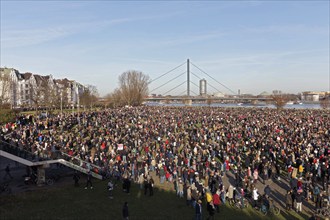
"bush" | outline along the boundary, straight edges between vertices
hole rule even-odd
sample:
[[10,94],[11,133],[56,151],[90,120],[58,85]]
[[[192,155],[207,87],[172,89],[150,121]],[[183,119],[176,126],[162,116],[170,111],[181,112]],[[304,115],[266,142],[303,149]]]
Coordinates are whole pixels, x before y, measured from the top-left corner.
[[0,125],[3,124],[10,122],[13,122],[15,119],[15,115],[16,115],[14,111],[10,109],[1,109],[0,112]]

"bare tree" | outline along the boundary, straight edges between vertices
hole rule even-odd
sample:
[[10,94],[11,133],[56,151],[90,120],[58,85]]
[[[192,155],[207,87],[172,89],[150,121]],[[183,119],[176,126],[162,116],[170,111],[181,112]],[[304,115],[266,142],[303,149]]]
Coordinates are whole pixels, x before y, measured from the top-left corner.
[[47,90],[45,90],[44,105],[49,109],[55,108],[57,106],[58,102],[58,101],[60,98],[57,93],[56,89],[51,86],[49,84],[45,87],[47,87]]
[[164,101],[165,104],[170,104],[171,102],[171,96],[169,95],[167,95],[165,100]]
[[330,97],[326,98],[328,97],[326,97],[320,101],[320,104],[321,108],[326,109],[330,109]]
[[208,106],[212,106],[211,105],[213,101],[212,97],[209,95],[206,101]]
[[40,105],[41,101],[41,97],[40,93],[41,94],[39,90],[39,87],[32,88],[31,86],[30,91],[30,99],[33,103],[34,108],[35,106],[36,111]]
[[48,92],[49,92],[50,88],[48,81],[41,76],[37,75],[35,75],[36,81],[36,85],[31,87],[30,88],[30,98],[32,101],[38,113],[38,108],[41,107],[47,107],[50,97],[47,96]]
[[273,101],[273,103],[277,109],[282,109],[290,99],[288,98],[290,97],[285,94],[280,93],[278,94],[273,94],[271,97]]
[[120,107],[125,105],[122,99],[121,90],[119,89],[114,89],[116,90],[112,93],[106,96],[107,101],[110,105],[111,106],[115,108],[116,107]]
[[122,73],[119,77],[119,91],[120,89],[121,98],[123,101],[125,105],[135,106],[140,105],[141,105],[144,99],[148,94],[148,88],[149,76],[144,74],[141,72],[133,70]]
[[96,86],[92,85],[87,85],[87,87],[90,92],[91,100],[90,106],[92,109],[95,104],[96,103],[97,103],[99,96],[98,90],[97,90]]
[[12,82],[10,76],[10,74],[7,74],[3,72],[4,73],[0,73],[0,106],[2,106],[9,103],[10,101],[10,93]]
[[66,89],[61,88],[57,93],[56,104],[55,102],[56,107],[60,109],[67,108],[69,104],[68,92],[67,94]]
[[82,95],[81,93],[79,97],[80,101],[80,104],[84,106],[84,107],[89,106],[91,108],[93,108],[93,105],[97,102],[98,98],[98,92],[96,87],[92,85],[86,85],[84,89]]

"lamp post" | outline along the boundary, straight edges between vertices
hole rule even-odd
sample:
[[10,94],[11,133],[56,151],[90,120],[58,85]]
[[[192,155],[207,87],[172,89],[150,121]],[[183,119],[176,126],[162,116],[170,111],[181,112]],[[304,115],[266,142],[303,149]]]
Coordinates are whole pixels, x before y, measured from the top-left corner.
[[63,91],[61,90],[60,98],[61,102],[60,104],[61,112],[61,118],[62,120],[63,110]]
[[77,101],[78,107],[77,112],[78,110],[77,117],[78,123],[80,124],[79,114],[80,110],[80,104],[79,89],[77,83],[76,85],[76,91]]

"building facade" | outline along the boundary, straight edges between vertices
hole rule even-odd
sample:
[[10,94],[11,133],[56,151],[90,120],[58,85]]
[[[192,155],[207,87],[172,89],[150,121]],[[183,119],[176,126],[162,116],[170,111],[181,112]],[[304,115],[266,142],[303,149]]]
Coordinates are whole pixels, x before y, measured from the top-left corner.
[[305,91],[307,92],[302,92],[301,96],[301,100],[304,101],[317,102],[321,100],[322,99],[329,97],[330,93],[330,91],[316,92],[318,91]]
[[17,70],[12,68],[0,68],[0,104],[10,104],[12,108],[31,107],[50,107],[57,106],[61,100],[68,105],[74,106],[79,103],[79,96],[84,92],[84,86],[74,80],[62,79],[54,79],[52,75],[48,75],[44,76],[31,73],[21,73]]

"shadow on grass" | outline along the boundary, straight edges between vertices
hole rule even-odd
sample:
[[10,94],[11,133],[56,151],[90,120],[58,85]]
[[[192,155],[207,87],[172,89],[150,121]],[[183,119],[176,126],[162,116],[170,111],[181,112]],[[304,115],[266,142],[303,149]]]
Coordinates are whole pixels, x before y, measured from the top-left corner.
[[[140,190],[138,185],[132,183],[130,195],[122,191],[122,186],[119,182],[113,193],[113,199],[110,199],[107,189],[107,181],[102,181],[94,180],[93,185],[94,189],[86,189],[82,186],[75,188],[71,184],[60,188],[44,189],[37,191],[8,196],[0,196],[0,207],[1,219],[115,219],[122,219],[122,207],[124,202],[128,202],[129,211],[131,220],[139,219],[143,220],[152,219],[177,220],[175,219],[186,220],[193,220],[195,211],[193,207],[187,207],[185,198],[179,198],[172,192],[157,188],[154,189],[154,196],[144,195],[144,190]],[[271,216],[263,216],[257,211],[251,208],[240,210],[224,205],[220,207],[220,213],[215,214],[214,219],[242,219],[246,220],[251,219],[297,219],[296,216],[289,213],[283,213],[283,215],[275,218]],[[203,200],[203,219],[206,219],[208,215],[206,208],[206,202]]]

